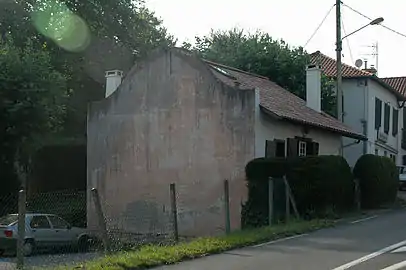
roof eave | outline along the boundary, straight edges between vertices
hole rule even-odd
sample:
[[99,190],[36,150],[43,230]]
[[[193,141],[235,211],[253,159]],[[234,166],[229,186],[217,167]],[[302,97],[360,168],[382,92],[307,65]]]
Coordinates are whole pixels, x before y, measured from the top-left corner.
[[268,109],[260,105],[261,111],[278,120],[284,120],[295,124],[299,124],[304,126],[308,126],[317,129],[325,131],[327,131],[344,136],[350,138],[365,141],[369,140],[363,135],[354,133],[352,133],[343,131],[332,128],[327,127],[314,124],[299,120],[287,117],[283,117],[274,113]]

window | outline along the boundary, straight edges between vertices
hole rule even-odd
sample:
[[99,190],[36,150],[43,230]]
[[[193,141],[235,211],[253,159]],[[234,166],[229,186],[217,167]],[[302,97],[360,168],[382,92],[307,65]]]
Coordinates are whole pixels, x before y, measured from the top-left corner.
[[285,141],[278,141],[277,139],[276,144],[276,151],[275,156],[278,157],[285,157]]
[[382,101],[380,99],[376,98],[375,99],[375,129],[379,129],[381,127],[382,109]]
[[306,150],[307,146],[306,142],[302,141],[299,142],[298,155],[301,156],[306,156]]
[[388,155],[387,151],[384,151],[384,156],[387,157],[387,153]]
[[394,107],[393,109],[393,113],[392,124],[392,135],[395,136],[398,134],[398,129],[399,131],[398,127],[399,123],[398,125],[398,118],[399,114],[398,109],[397,111]]
[[31,221],[30,223],[30,227],[34,229],[46,229],[50,228],[50,225],[48,220],[46,216],[34,216]]
[[390,158],[396,163],[396,155],[392,154],[390,154]]
[[390,125],[390,105],[386,103],[385,102],[384,117],[384,131],[387,135],[389,133]]
[[377,149],[375,149],[375,155],[379,155],[379,150]]
[[53,226],[53,228],[58,229],[66,229],[70,226],[69,225],[66,221],[61,218],[57,216],[48,216],[48,217],[50,221]]

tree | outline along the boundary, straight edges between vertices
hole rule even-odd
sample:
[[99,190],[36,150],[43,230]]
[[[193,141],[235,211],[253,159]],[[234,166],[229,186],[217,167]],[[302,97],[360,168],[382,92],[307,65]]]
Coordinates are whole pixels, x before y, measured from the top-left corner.
[[70,90],[68,109],[64,122],[63,136],[69,136],[85,138],[85,133],[87,106],[89,102],[104,98],[104,71],[115,68],[127,70],[133,65],[135,61],[153,49],[162,46],[174,45],[175,41],[173,37],[168,34],[161,21],[155,17],[153,13],[146,8],[142,0],[100,0],[88,1],[66,0],[21,0],[13,1],[9,0],[0,6],[0,34],[10,36],[14,41],[15,46],[23,48],[28,37],[32,42],[33,47],[41,48],[45,46],[50,56],[52,65],[67,78],[67,83]]
[[0,178],[7,180],[2,182],[2,193],[9,192],[17,188],[18,184],[15,180],[16,176],[21,182],[23,175],[16,174],[26,173],[31,156],[37,148],[61,128],[63,116],[66,110],[65,102],[67,97],[66,78],[60,73],[54,70],[49,54],[44,50],[37,50],[30,41],[22,48],[17,48],[11,40],[0,42],[0,97]]
[[[212,31],[208,36],[200,37],[196,37],[194,46],[184,42],[183,47],[196,51],[203,58],[217,62],[267,77],[281,86],[302,98],[305,99],[306,78],[305,67],[309,62],[309,56],[302,47],[291,47],[285,41],[273,39],[269,34],[260,32],[250,33],[246,34],[243,30],[237,29],[233,29],[228,31]],[[335,99],[330,82],[325,76],[322,80],[322,109],[331,115],[335,115]]]

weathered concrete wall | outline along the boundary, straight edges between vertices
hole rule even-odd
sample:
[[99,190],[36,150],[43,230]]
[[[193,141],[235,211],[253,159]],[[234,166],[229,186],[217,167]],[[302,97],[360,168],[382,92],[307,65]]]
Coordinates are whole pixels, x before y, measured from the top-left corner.
[[[244,169],[246,163],[254,157],[254,115],[255,93],[249,90],[237,90],[223,85],[213,77],[211,71],[198,59],[171,51],[152,56],[149,60],[130,71],[117,91],[107,99],[92,105],[89,109],[87,134],[88,142],[88,190],[95,187],[99,190],[109,223],[108,227],[135,232],[167,232],[170,227],[169,217],[170,209],[169,184],[173,182],[177,184],[179,220],[180,234],[191,235],[214,234],[224,230],[223,179],[230,179],[231,209],[231,224],[234,229],[240,227],[240,207],[246,196]],[[93,203],[88,195],[88,223],[90,228],[96,226]]]

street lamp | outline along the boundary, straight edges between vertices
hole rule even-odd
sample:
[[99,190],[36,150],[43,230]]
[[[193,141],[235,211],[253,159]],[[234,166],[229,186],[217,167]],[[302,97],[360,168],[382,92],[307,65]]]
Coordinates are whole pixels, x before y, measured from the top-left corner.
[[349,36],[371,25],[377,25],[383,22],[384,20],[384,18],[380,17],[378,18],[377,18],[373,20],[368,24],[350,33],[342,38],[341,40],[343,40]]
[[[342,80],[342,62],[341,58],[342,50],[342,41],[349,36],[371,25],[375,25],[379,24],[385,20],[382,17],[376,18],[366,25],[358,29],[343,37],[341,37],[341,1],[337,0],[336,7],[336,53],[337,61],[336,65],[337,73],[337,87],[336,85],[337,93],[337,115],[339,122],[343,122],[343,103]],[[341,137],[340,155],[343,155],[343,140]]]

